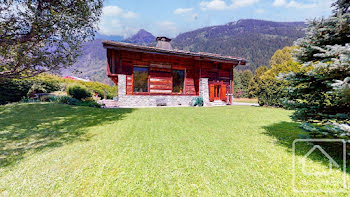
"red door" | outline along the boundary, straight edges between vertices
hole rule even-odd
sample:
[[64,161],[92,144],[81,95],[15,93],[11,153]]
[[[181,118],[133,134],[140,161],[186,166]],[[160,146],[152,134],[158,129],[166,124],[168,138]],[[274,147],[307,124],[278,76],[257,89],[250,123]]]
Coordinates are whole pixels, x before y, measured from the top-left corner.
[[221,100],[226,102],[226,85],[222,85],[221,90]]
[[226,101],[226,85],[220,84],[210,84],[209,87],[209,98],[210,102],[213,102],[215,100],[221,100]]
[[214,100],[220,100],[221,92],[221,85],[214,85]]
[[214,100],[214,91],[215,87],[214,89],[214,84],[210,84],[209,87],[209,98],[210,102],[213,102]]

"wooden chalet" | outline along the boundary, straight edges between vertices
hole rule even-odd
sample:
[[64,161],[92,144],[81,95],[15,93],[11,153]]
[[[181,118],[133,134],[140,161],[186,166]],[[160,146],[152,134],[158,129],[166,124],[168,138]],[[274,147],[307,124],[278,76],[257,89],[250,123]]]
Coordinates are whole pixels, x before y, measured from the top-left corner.
[[154,106],[165,105],[170,106],[189,105],[194,97],[202,97],[205,106],[231,104],[233,97],[233,70],[237,66],[246,64],[245,59],[229,56],[223,56],[216,54],[200,52],[196,53],[194,52],[172,49],[170,42],[171,40],[165,37],[157,37],[157,47],[141,46],[127,43],[111,41],[103,41],[103,45],[107,50],[107,74],[114,82],[118,87],[119,106]]

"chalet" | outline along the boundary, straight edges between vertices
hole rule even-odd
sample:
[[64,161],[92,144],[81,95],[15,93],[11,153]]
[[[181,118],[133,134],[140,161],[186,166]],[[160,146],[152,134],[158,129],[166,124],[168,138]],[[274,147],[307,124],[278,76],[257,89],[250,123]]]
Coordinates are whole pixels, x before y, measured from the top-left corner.
[[205,106],[231,104],[233,99],[233,69],[238,66],[247,64],[244,59],[230,56],[223,56],[216,54],[200,52],[197,53],[193,52],[173,49],[170,43],[171,40],[165,37],[157,37],[157,43],[156,47],[142,46],[126,43],[111,41],[103,41],[103,45],[107,50],[107,74],[118,87],[119,106],[157,106],[161,105],[174,106],[188,106],[195,97],[202,97]]

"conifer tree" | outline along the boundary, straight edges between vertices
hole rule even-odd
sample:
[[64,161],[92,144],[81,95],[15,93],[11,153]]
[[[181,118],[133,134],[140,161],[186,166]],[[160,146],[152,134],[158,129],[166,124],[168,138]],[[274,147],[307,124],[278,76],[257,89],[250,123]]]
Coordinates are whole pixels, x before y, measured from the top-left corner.
[[293,73],[283,76],[290,82],[288,100],[285,104],[289,107],[293,107],[295,111],[292,117],[295,121],[302,122],[302,128],[309,133],[308,137],[344,138],[349,140],[350,136],[350,101],[349,97],[350,87],[350,70],[349,66],[350,62],[350,12],[349,8],[350,4],[349,0],[338,0],[333,4],[334,10],[332,16],[326,19],[314,20],[309,23],[305,37],[296,42],[298,49],[295,56],[299,63],[303,64],[304,72]]

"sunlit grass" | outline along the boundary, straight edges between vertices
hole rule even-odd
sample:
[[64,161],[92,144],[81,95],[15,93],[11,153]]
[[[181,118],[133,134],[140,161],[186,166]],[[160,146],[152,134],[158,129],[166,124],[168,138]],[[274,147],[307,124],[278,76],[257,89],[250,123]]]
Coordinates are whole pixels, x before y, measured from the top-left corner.
[[[149,195],[185,195],[290,196],[299,194],[293,192],[292,181],[292,141],[298,137],[298,125],[290,121],[291,112],[286,110],[244,106],[200,108],[168,108],[130,109],[100,109],[52,104],[19,104],[0,107],[0,195],[13,195],[48,196],[52,195],[69,196],[91,196],[130,195],[138,196]],[[308,161],[315,169],[325,169],[328,165],[317,155]],[[334,176],[341,179],[342,173],[338,170]],[[302,158],[301,154],[296,158]]]
[[234,101],[235,102],[250,103],[258,103],[258,99],[256,98],[235,98]]

